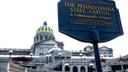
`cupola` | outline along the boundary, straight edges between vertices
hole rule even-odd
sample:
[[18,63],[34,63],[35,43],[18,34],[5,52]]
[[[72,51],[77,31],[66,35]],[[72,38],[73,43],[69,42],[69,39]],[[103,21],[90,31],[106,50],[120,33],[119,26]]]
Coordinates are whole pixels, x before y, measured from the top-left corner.
[[51,28],[48,26],[46,20],[43,24],[43,26],[39,27],[36,32],[36,37],[35,35],[34,40],[35,44],[37,42],[45,41],[48,40],[55,39],[54,36],[52,28]]

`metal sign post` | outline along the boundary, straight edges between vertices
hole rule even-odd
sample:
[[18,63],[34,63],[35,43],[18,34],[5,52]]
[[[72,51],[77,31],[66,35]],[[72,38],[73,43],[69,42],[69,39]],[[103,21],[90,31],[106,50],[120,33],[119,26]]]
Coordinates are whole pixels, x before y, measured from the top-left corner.
[[92,43],[94,48],[95,61],[96,65],[96,71],[98,72],[102,72],[102,66],[101,65],[99,52],[98,47],[98,42],[96,41]]
[[102,69],[100,61],[100,57],[98,47],[98,43],[101,43],[110,41],[118,37],[119,36],[123,35],[123,29],[122,29],[120,17],[118,9],[117,9],[114,1],[110,0],[61,0],[58,4],[58,16],[59,30],[60,32],[69,36],[80,41],[85,42],[92,43],[94,48],[94,52],[95,58],[96,68],[97,72],[102,72]]
[[96,68],[96,72],[102,72],[101,60],[100,57],[98,44],[99,40],[99,33],[97,31],[93,31],[92,33],[93,39],[95,41],[91,42],[93,44],[94,52],[95,60]]

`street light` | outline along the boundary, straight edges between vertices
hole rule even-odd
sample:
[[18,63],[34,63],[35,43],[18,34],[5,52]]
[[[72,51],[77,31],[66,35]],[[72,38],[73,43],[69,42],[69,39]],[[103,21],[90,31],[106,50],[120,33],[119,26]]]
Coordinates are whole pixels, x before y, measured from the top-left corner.
[[122,64],[123,60],[121,56],[120,57],[120,61],[121,67],[121,71],[124,72],[123,63]]
[[[31,51],[30,55],[31,57],[31,61],[32,59],[33,54],[34,55]],[[32,66],[30,66],[30,72],[31,72],[32,68]]]
[[9,59],[10,60],[11,60],[11,56],[13,52],[13,50],[9,50],[9,56],[10,54]]
[[80,54],[79,54],[81,58],[82,61],[82,57],[83,55],[81,51]]
[[86,57],[86,56],[84,55],[83,57],[85,61]]
[[58,53],[59,57],[59,61],[61,61],[61,57],[62,53]]
[[33,53],[30,53],[31,58],[32,60]]

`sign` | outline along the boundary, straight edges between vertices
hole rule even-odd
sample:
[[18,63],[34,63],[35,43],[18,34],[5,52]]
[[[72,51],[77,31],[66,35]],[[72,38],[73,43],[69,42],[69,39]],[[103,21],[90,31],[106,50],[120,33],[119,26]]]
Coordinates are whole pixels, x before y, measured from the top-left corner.
[[120,19],[119,13],[117,7],[116,9],[115,2],[113,1],[98,1],[78,0],[61,0],[58,4],[58,16],[59,30],[60,32],[65,34],[71,37],[84,42],[91,42],[95,41],[102,42],[106,42],[111,40],[121,35],[123,35],[123,32]]

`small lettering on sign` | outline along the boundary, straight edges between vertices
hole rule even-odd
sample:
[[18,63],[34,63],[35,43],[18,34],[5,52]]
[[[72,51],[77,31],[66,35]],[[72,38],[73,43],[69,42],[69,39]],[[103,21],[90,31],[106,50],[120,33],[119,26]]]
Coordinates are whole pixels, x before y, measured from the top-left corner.
[[[88,3],[84,4],[78,3],[65,2],[64,5],[64,7],[68,8],[69,12],[70,12],[69,16],[77,18],[69,21],[73,24],[83,24],[93,26],[91,25],[95,26],[97,25],[100,26],[110,26],[108,27],[112,26],[113,22],[112,24],[112,16],[111,18],[112,14],[113,16],[114,10],[112,7],[98,6],[99,5],[94,6],[93,4]],[[95,23],[94,21],[95,19]],[[78,18],[80,19],[77,19]]]

